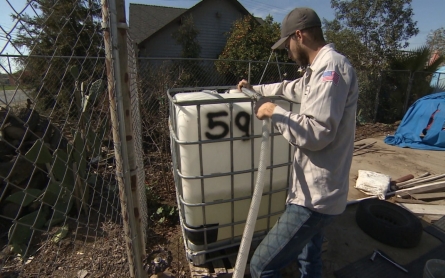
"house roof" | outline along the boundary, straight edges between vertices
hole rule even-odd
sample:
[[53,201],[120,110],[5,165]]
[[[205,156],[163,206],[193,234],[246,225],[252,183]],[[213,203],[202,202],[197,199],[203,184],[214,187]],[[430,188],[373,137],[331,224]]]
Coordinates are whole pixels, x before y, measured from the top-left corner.
[[130,34],[132,39],[137,43],[139,43],[149,37],[157,31],[182,14],[188,10],[183,8],[165,7],[161,6],[149,5],[130,3],[129,12],[129,16]]
[[[195,8],[203,4],[206,0],[200,1],[194,6],[188,9],[140,4],[130,3],[129,12],[129,26],[131,38],[138,44],[142,42],[171,23],[190,12]],[[242,13],[250,15],[250,12],[246,10],[244,6],[236,0],[225,0],[236,6]]]

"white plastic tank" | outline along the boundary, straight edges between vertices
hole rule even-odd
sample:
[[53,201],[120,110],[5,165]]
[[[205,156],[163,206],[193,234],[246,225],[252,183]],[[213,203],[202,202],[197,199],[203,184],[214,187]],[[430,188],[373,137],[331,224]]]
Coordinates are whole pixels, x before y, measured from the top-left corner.
[[[176,159],[174,162],[178,200],[180,202],[182,222],[186,229],[186,238],[194,245],[205,245],[241,237],[247,217],[259,162],[262,122],[252,115],[252,102],[242,93],[226,93],[220,94],[208,91],[178,93],[174,95],[171,108],[172,150]],[[284,210],[289,178],[291,172],[292,146],[271,126],[270,150],[262,199],[255,231],[265,231],[270,229]],[[298,112],[300,105],[277,99],[273,101],[286,109]],[[202,227],[214,227],[204,236],[204,232],[193,233],[194,229],[202,231]],[[213,101],[226,103],[211,103]]]

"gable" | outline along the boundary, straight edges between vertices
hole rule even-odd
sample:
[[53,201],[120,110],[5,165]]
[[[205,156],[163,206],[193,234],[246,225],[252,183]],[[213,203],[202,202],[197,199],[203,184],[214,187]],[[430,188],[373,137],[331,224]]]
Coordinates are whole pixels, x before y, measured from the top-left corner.
[[166,7],[140,4],[130,3],[129,10],[129,29],[130,35],[134,42],[139,43],[152,35],[160,29],[182,14],[187,11],[187,9],[170,7]]
[[[237,0],[203,0],[191,8],[180,14],[165,25],[141,41],[138,39],[139,56],[152,57],[180,57],[181,48],[172,37],[172,34],[179,28],[182,17],[192,15],[195,26],[200,33],[197,38],[202,49],[200,57],[205,58],[217,58],[225,45],[227,37],[224,35],[229,31],[234,21],[250,14]],[[131,30],[138,27],[129,25]]]

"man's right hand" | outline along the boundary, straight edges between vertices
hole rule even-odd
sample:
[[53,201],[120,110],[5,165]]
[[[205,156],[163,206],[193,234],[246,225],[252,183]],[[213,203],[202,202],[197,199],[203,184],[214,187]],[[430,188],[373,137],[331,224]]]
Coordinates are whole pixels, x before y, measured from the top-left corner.
[[237,89],[241,91],[243,87],[247,89],[248,89],[252,90],[253,88],[249,82],[246,80],[244,79],[240,81],[237,86],[239,88]]
[[260,97],[256,102],[254,108],[254,112],[257,118],[261,120],[265,119],[266,118],[271,118],[273,114],[274,110],[277,105],[273,103],[272,103],[270,99],[266,97]]

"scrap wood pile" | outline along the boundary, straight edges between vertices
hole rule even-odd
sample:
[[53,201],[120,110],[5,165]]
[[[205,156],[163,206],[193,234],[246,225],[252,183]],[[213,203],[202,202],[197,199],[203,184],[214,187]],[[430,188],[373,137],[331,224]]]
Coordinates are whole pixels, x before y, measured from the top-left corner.
[[394,180],[388,175],[366,170],[359,170],[355,188],[366,194],[372,196],[366,198],[350,201],[351,204],[363,200],[377,197],[382,200],[387,199],[410,211],[414,214],[420,217],[424,217],[427,221],[432,222],[436,221],[445,215],[445,174],[432,175],[427,172],[415,178],[412,174],[410,174]]
[[391,188],[391,192],[394,193],[393,201],[416,215],[423,217],[431,222],[436,221],[445,215],[445,174],[432,175],[428,172],[415,178],[412,175],[406,176],[411,178],[401,182],[392,182]]

